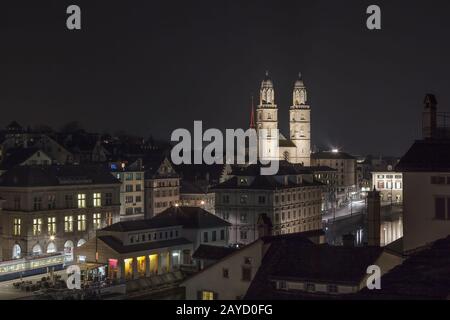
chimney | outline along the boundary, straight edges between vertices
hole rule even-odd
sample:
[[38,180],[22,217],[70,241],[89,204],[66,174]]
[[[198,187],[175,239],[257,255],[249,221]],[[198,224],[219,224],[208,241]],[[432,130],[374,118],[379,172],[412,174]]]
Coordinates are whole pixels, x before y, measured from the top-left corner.
[[380,226],[381,228],[380,221],[381,217],[380,216],[380,192],[374,188],[373,191],[369,191],[367,196],[368,206],[368,218],[367,216],[368,224],[368,246],[380,246]]
[[349,233],[350,234],[344,234],[342,237],[343,246],[346,247],[354,247],[355,243],[355,236],[353,234]]
[[437,110],[436,105],[437,107],[437,101],[435,95],[431,94],[426,94],[424,102],[424,110],[422,116],[422,131],[423,139],[432,139],[436,137],[437,125]]

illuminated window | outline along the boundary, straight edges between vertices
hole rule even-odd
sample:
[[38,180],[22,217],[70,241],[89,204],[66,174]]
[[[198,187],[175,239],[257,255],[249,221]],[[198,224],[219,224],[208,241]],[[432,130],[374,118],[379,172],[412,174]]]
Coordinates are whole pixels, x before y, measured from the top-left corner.
[[94,213],[93,216],[93,226],[95,230],[100,228],[101,226],[101,213]]
[[78,208],[85,208],[86,206],[86,194],[79,194],[77,195],[78,203]]
[[77,221],[78,223],[78,231],[85,231],[86,229],[86,215],[78,215]]
[[125,276],[128,280],[133,278],[133,266],[132,268],[133,259],[131,258],[127,259],[125,259],[124,262]]
[[56,217],[48,217],[48,231],[49,235],[55,235],[56,233]]
[[17,236],[21,234],[21,219],[19,218],[15,218],[14,221],[14,226],[13,233],[16,237]]
[[93,196],[93,206],[96,207],[100,207],[101,205],[101,193],[94,193]]
[[211,291],[202,291],[202,300],[214,300],[214,293]]
[[158,256],[157,254],[153,254],[149,256],[150,268],[150,274],[155,275],[158,273]]
[[146,261],[145,256],[140,256],[142,257],[137,257],[137,270],[139,275],[143,277],[146,273]]
[[33,235],[40,235],[42,230],[42,219],[40,218],[36,218],[38,219],[33,219]]
[[109,226],[113,224],[113,217],[111,212],[108,212],[107,214],[106,212],[105,223],[108,227]]
[[64,219],[64,231],[67,232],[73,232],[73,216],[65,216]]

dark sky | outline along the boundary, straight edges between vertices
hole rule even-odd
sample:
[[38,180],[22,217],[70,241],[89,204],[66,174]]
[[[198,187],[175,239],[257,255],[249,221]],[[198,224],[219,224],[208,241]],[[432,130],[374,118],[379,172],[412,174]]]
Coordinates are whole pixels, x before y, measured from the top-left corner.
[[[449,109],[450,99],[450,8],[449,1],[389,1],[337,0],[279,1],[252,0],[120,1],[41,0],[3,2],[0,11],[0,127],[15,119],[24,125],[48,124],[56,128],[71,120],[80,120],[85,128],[97,132],[125,130],[138,134],[168,139],[173,129],[180,127],[192,129],[193,120],[203,120],[206,127],[227,128],[248,127],[251,93],[257,95],[265,70],[269,70],[274,82],[282,132],[288,133],[288,111],[293,83],[299,70],[304,75],[312,108],[312,144],[321,147],[337,146],[356,154],[379,154],[402,155],[419,135],[422,101],[426,92],[436,93],[441,111]],[[82,31],[66,30],[66,6],[77,3],[82,9]],[[382,31],[366,30],[366,9],[369,4],[379,4],[382,10]]]

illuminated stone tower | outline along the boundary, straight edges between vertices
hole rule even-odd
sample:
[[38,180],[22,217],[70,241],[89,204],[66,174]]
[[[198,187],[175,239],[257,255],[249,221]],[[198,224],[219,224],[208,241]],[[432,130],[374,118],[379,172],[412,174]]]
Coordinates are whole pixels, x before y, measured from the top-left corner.
[[307,103],[307,92],[300,73],[294,85],[293,94],[293,103],[290,109],[290,140],[297,146],[296,158],[291,160],[291,162],[299,163],[303,163],[304,166],[310,166],[310,156],[311,152],[310,141],[311,137],[310,128],[310,107]]
[[270,160],[279,159],[278,152],[278,109],[275,103],[275,94],[272,80],[270,79],[268,71],[266,71],[266,75],[261,84],[260,93],[260,101],[256,111],[256,128],[259,133],[261,129],[268,135],[263,139],[259,139],[259,147],[262,151],[263,159]]

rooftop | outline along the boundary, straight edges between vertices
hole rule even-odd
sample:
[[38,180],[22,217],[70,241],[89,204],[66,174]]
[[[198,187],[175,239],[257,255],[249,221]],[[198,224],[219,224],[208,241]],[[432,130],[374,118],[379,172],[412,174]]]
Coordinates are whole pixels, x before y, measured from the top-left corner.
[[163,248],[182,245],[188,244],[192,243],[190,241],[184,238],[179,238],[168,240],[147,242],[125,246],[121,241],[112,236],[99,236],[99,240],[103,241],[107,245],[119,254],[135,252],[144,251],[160,248]]
[[316,159],[355,159],[356,161],[356,158],[349,154],[344,152],[323,151],[322,151],[320,152],[312,153],[311,156],[311,158]]
[[229,247],[225,247],[201,244],[194,253],[193,256],[194,259],[218,260],[219,260],[234,252],[239,249]]
[[417,140],[400,160],[395,169],[396,171],[407,172],[450,172],[450,140],[439,139],[437,140]]
[[217,227],[227,227],[231,225],[230,223],[207,211],[202,208],[197,207],[181,206],[178,207],[174,206],[168,208],[159,214],[152,218],[153,222],[170,225],[181,225],[185,228],[190,229],[214,228]]
[[57,165],[52,165],[48,166],[16,166],[0,176],[0,187],[34,187],[57,186],[84,185],[89,184],[93,185],[98,184],[120,184],[120,181],[113,177],[105,167],[100,165],[65,165],[61,166]]

